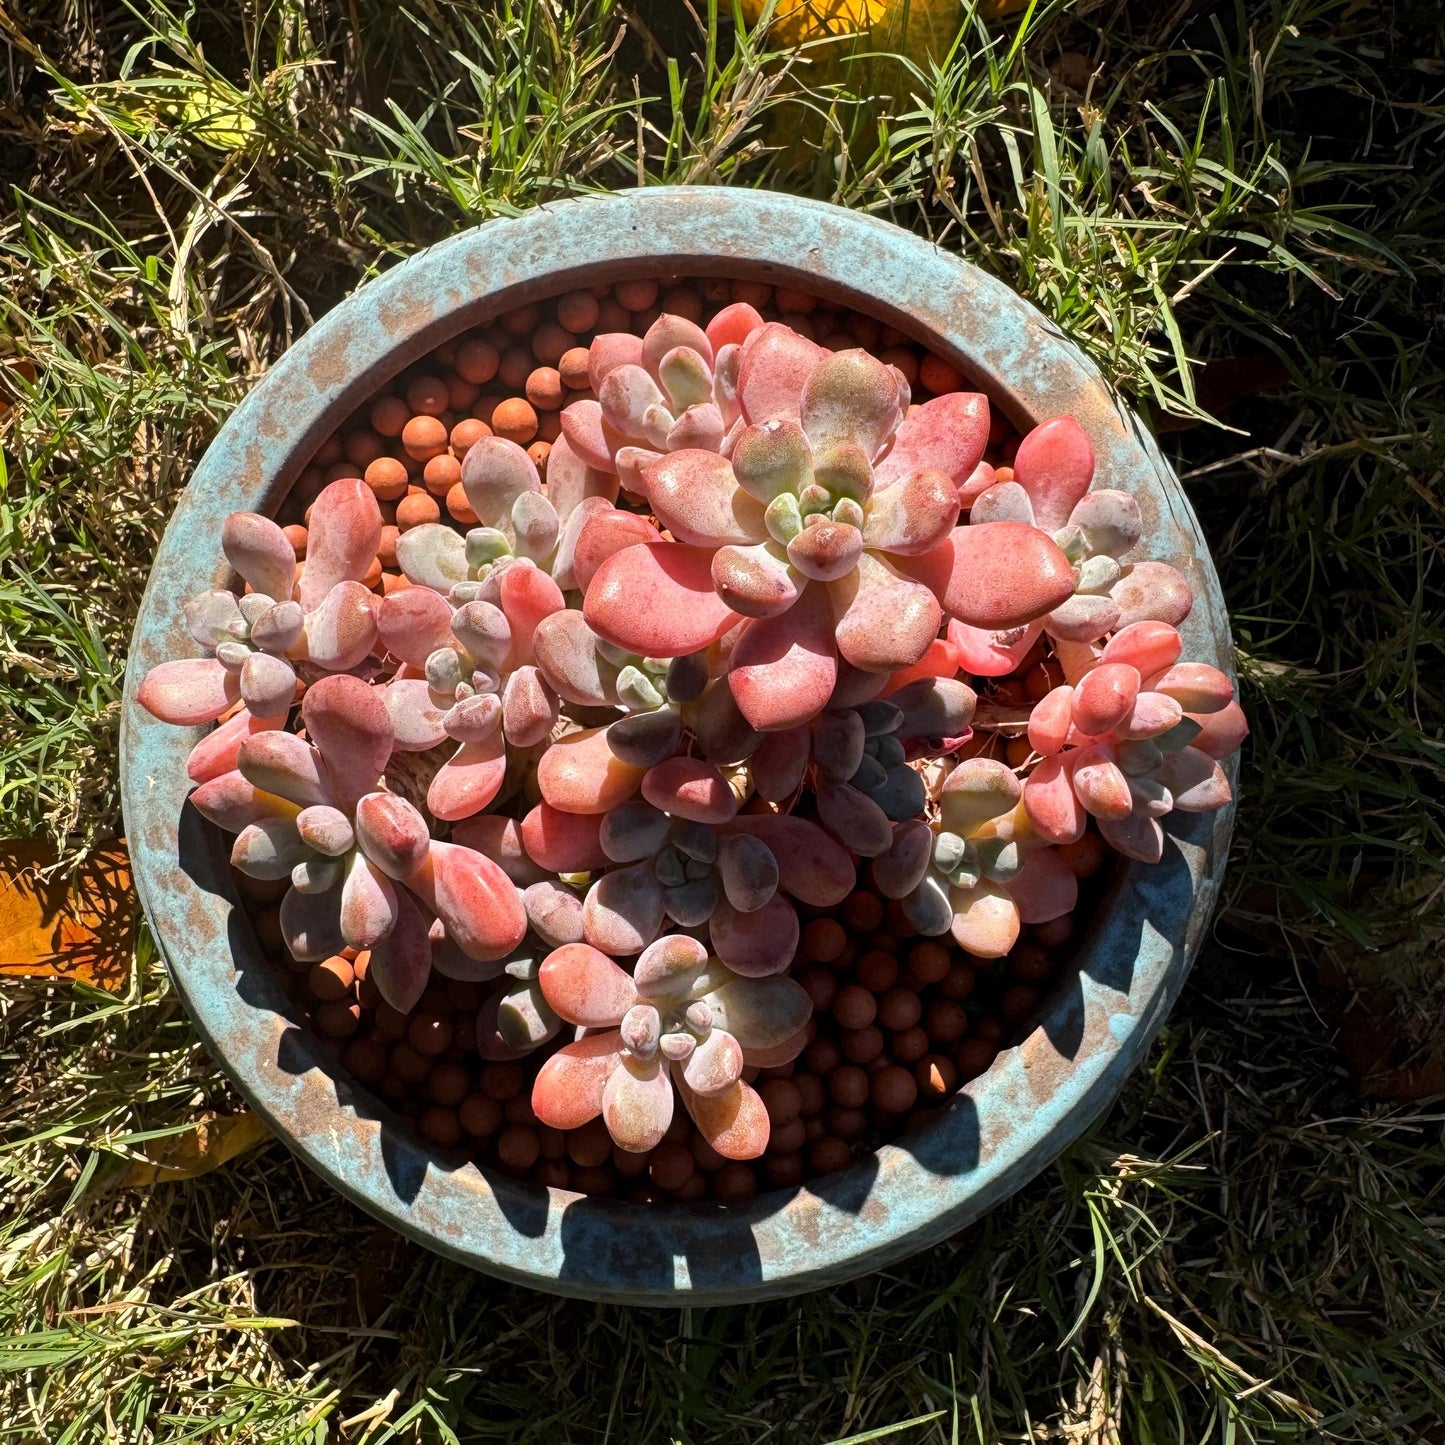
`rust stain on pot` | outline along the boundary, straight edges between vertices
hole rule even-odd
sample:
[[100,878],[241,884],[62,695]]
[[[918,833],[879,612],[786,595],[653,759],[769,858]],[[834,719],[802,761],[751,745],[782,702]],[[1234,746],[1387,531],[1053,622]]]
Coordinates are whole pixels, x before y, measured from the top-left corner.
[[344,333],[335,337],[328,336],[325,344],[307,351],[305,362],[305,374],[317,388],[324,389],[343,387],[350,378],[353,370],[348,339]]
[[[160,725],[135,704],[135,690],[147,669],[168,656],[189,655],[180,601],[223,580],[215,539],[228,510],[273,507],[299,463],[297,448],[361,404],[376,381],[441,341],[457,307],[456,331],[515,302],[574,289],[595,277],[679,271],[748,276],[802,285],[890,319],[963,367],[1013,417],[1033,421],[1074,408],[1117,482],[1134,494],[1163,554],[1180,559],[1196,584],[1196,607],[1182,628],[1190,655],[1232,671],[1230,638],[1217,582],[1184,494],[1149,436],[1111,396],[1094,367],[1053,326],[1001,284],[931,244],[872,218],[765,191],[667,187],[549,204],[545,210],[481,226],[391,269],[333,311],[284,356],[220,431],[194,476],[161,545],[133,637],[122,720],[122,786],[137,887],[185,1008],[247,1098],[318,1174],[389,1225],[472,1266],[560,1293],[638,1303],[707,1304],[774,1297],[850,1278],[921,1249],[967,1224],[1049,1163],[1106,1105],[1145,1050],[1178,993],[1218,889],[1232,814],[1171,816],[1172,851],[1163,866],[1125,865],[1078,952],[1081,1003],[1052,998],[1016,1058],[1006,1052],[908,1147],[893,1146],[810,1190],[765,1194],[742,1206],[705,1205],[638,1211],[456,1167],[398,1125],[392,1112],[339,1070],[318,1040],[290,1021],[291,1007],[234,899],[220,838],[185,808],[185,759],[197,732]],[[1081,1042],[1067,1055],[1048,1040],[1072,1031]],[[681,1259],[677,1283],[658,1259]]]

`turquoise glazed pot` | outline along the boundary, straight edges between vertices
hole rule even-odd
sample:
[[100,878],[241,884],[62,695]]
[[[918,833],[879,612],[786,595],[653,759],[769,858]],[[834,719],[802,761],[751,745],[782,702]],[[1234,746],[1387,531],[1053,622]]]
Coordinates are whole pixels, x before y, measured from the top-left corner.
[[1088,429],[1108,485],[1132,492],[1143,510],[1148,548],[1190,577],[1196,604],[1182,629],[1188,656],[1231,671],[1231,641],[1216,574],[1183,490],[1140,421],[1111,393],[1093,365],[1038,311],[961,259],[895,226],[825,204],[764,192],[718,188],[660,188],[560,202],[464,232],[395,267],[335,308],[278,362],[229,419],[197,468],[167,529],[139,615],[129,662],[121,749],[125,814],[137,887],[178,992],[197,1028],[248,1101],[312,1168],[367,1211],[428,1247],[493,1275],[563,1294],[630,1303],[687,1305],[765,1299],[850,1279],[950,1236],[1040,1172],[1110,1104],[1172,1007],[1209,922],[1226,856],[1234,811],[1168,816],[1170,844],[1160,865],[1121,864],[1077,951],[1077,970],[1055,990],[1020,1047],[1007,1050],[927,1127],[812,1185],[762,1195],[744,1204],[630,1205],[517,1182],[430,1147],[329,1059],[298,1018],[261,952],[232,882],[224,837],[187,805],[186,755],[200,733],[157,723],[134,702],[137,683],[154,664],[189,651],[181,604],[196,591],[230,584],[218,544],[222,518],[237,508],[273,512],[318,444],[380,384],[451,336],[516,306],[595,283],[668,275],[761,280],[810,290],[906,331],[958,366],[1021,428],[1068,411]]

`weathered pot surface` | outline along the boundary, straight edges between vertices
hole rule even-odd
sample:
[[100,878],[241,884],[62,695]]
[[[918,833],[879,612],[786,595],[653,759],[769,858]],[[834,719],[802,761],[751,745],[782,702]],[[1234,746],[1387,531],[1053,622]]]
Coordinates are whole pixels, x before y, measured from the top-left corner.
[[1051,994],[1030,1036],[963,1089],[934,1122],[836,1175],[742,1203],[640,1206],[524,1184],[433,1149],[323,1055],[319,1041],[300,1025],[239,904],[222,835],[187,805],[186,755],[199,734],[157,722],[134,702],[144,672],[182,648],[184,598],[229,582],[217,542],[223,516],[237,508],[273,512],[315,447],[378,385],[449,337],[504,310],[593,283],[664,274],[768,280],[854,306],[927,342],[1022,426],[1068,411],[1089,430],[1106,484],[1132,492],[1143,509],[1149,546],[1188,575],[1197,600],[1182,630],[1189,656],[1231,670],[1232,649],[1217,577],[1182,488],[1138,419],[1112,395],[1091,363],[1041,314],[985,273],[897,227],[835,207],[772,193],[718,188],[657,188],[556,203],[467,231],[397,266],[334,309],[276,364],[225,425],[196,470],[166,532],[139,615],[128,666],[121,755],[125,816],[139,892],[177,988],[196,1026],[247,1099],[310,1166],[366,1210],[432,1249],[489,1273],[559,1293],[634,1303],[689,1304],[765,1299],[845,1280],[909,1255],[957,1231],[1040,1172],[1110,1104],[1172,1007],[1210,919],[1233,825],[1233,805],[1213,814],[1170,814],[1165,859],[1154,867],[1124,862],[1077,950],[1078,971]]

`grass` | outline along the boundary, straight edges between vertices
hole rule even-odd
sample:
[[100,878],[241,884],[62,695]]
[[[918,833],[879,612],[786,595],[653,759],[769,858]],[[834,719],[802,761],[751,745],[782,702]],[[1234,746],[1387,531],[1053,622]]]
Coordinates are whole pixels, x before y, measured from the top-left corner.
[[1439,1017],[1445,811],[1441,809],[1442,218],[1445,49],[1435,7],[1340,0],[1242,0],[1223,8],[1052,0],[992,30],[963,15],[955,37],[905,61],[874,55],[867,39],[780,56],[738,33],[728,7],[477,0],[165,7],[152,0],[23,0],[0,12],[8,47],[0,113],[0,375],[14,406],[0,418],[0,835],[50,834],[72,855],[116,830],[116,708],[129,628],[154,545],[194,460],[236,400],[295,335],[368,276],[460,226],[572,192],[659,181],[783,186],[890,216],[1002,276],[1059,321],[1158,428],[1210,535],[1235,623],[1251,738],[1229,895],[1213,941],[1151,1060],[1093,1132],[1011,1202],[929,1255],[844,1288],[754,1308],[652,1314],[557,1301],[471,1277],[370,1224],[272,1146],[201,1179],[142,1192],[113,1187],[118,1158],[230,1098],[143,938],[127,995],[6,985],[0,1012],[0,1440],[31,1441],[937,1441],[1202,1442],[1439,1441],[1445,1406],[1440,1112],[1362,1097],[1334,1050],[1334,989],[1369,989],[1413,1022]]

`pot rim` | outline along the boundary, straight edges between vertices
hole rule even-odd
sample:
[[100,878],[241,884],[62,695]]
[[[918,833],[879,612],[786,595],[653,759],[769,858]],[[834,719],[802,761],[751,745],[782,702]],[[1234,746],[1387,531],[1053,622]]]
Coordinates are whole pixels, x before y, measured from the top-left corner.
[[202,731],[161,724],[135,703],[137,684],[153,664],[184,653],[183,599],[231,581],[216,543],[224,515],[239,508],[273,513],[315,447],[374,389],[444,340],[505,310],[586,285],[648,274],[770,280],[851,305],[928,343],[1021,425],[1070,411],[1089,431],[1102,476],[1140,501],[1148,553],[1179,566],[1194,587],[1195,607],[1181,627],[1188,656],[1232,671],[1232,645],[1217,576],[1183,489],[1144,427],[1061,330],[999,281],[926,240],[870,216],[779,193],[706,187],[657,187],[555,202],[454,235],[363,285],[288,349],[228,419],[195,470],[159,547],[131,641],[122,722],[121,793],[137,888],[173,982],[195,1026],[244,1097],[315,1171],[366,1211],[434,1250],[495,1276],[565,1295],[638,1304],[687,1305],[761,1300],[837,1283],[881,1267],[952,1235],[1046,1168],[1110,1103],[1161,1027],[1207,930],[1227,854],[1235,805],[1207,815],[1169,815],[1165,860],[1153,866],[1123,861],[1075,955],[1078,970],[1046,999],[1028,1036],[962,1089],[932,1123],[832,1176],[743,1202],[637,1206],[524,1183],[432,1148],[338,1066],[300,1022],[259,948],[232,881],[221,834],[187,805],[186,755]]

